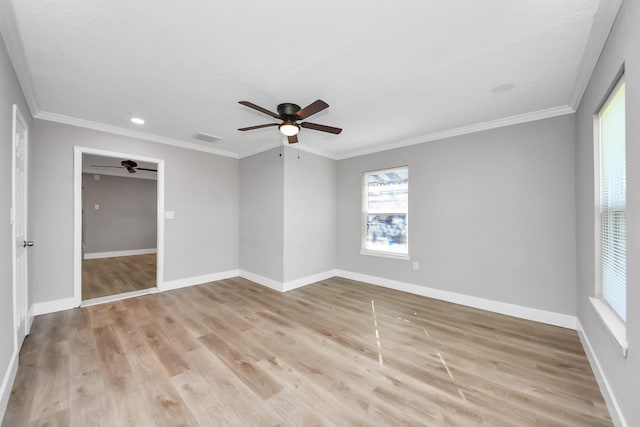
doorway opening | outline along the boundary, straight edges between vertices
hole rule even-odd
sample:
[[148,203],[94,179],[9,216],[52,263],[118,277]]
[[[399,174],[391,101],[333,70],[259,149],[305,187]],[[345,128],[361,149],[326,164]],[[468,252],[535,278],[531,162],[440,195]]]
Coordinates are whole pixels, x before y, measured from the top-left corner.
[[137,296],[157,291],[162,282],[164,210],[163,206],[164,164],[162,160],[125,153],[119,153],[76,147],[75,157],[74,180],[76,243],[75,299],[77,303],[84,306]]

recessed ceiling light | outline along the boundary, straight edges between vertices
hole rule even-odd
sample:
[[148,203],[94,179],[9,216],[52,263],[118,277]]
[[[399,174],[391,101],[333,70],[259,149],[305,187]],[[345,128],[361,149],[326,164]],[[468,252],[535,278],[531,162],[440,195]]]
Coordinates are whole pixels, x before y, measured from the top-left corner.
[[141,125],[145,124],[145,120],[141,118],[137,117],[132,117],[131,120],[132,123],[136,124]]
[[495,87],[490,91],[495,94],[500,94],[505,93],[511,90],[515,87],[515,83],[506,83],[508,84],[503,84]]

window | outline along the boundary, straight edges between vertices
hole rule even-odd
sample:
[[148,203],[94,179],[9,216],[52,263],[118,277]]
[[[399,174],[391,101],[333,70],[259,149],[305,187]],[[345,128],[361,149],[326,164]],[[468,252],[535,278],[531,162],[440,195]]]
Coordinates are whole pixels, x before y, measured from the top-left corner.
[[599,167],[599,199],[597,204],[598,208],[599,248],[599,261],[600,267],[598,296],[609,305],[622,321],[626,321],[626,172],[625,149],[625,82],[622,78],[598,113]]
[[389,256],[403,258],[408,258],[408,166],[363,173],[363,240],[361,253],[366,254]]

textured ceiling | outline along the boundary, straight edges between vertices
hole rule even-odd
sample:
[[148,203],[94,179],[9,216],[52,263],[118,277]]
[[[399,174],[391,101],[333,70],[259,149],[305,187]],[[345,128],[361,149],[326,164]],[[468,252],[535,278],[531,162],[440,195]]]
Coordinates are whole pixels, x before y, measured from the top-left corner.
[[[13,0],[14,24],[24,65],[20,82],[30,85],[37,116],[69,117],[132,130],[236,153],[241,156],[277,145],[282,139],[276,127],[241,133],[236,128],[274,121],[269,117],[240,105],[236,101],[247,100],[274,111],[280,102],[292,102],[305,106],[320,97],[332,106],[308,120],[345,129],[339,136],[303,129],[299,136],[302,147],[337,157],[377,149],[404,141],[419,141],[423,136],[512,116],[571,108],[591,37],[591,45],[602,46],[608,30],[593,31],[601,3],[596,0],[525,0],[364,2],[351,0],[312,2],[296,2],[244,0],[221,2],[149,0],[123,1],[43,0]],[[206,143],[191,139],[199,131],[223,137],[221,141]],[[146,125],[134,126],[128,119],[133,115],[145,118]]]

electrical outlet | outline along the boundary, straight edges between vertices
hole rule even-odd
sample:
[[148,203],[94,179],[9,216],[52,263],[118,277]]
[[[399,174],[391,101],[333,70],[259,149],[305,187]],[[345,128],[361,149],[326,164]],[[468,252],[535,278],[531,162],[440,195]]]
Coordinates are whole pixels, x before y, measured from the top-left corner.
[[94,204],[94,210],[100,210],[100,205],[98,204]]
[[174,219],[175,217],[174,211],[165,211],[165,219]]
[[413,261],[412,266],[413,270],[419,270],[419,262],[417,261]]

